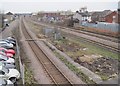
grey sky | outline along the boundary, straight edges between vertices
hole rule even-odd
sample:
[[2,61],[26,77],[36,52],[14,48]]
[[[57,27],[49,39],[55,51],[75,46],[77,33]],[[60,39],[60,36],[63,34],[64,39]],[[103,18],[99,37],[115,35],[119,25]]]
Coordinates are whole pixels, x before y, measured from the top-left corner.
[[108,9],[112,10],[116,10],[118,7],[118,1],[120,0],[114,0],[114,2],[111,1],[113,0],[105,0],[103,1],[101,0],[101,2],[92,0],[88,2],[88,0],[86,0],[86,2],[82,0],[81,1],[75,0],[67,1],[69,0],[63,1],[65,0],[55,0],[57,1],[53,0],[53,1],[46,0],[43,2],[39,0],[31,0],[24,2],[24,0],[18,1],[20,0],[3,0],[5,1],[1,0],[3,1],[0,0],[0,10],[5,10],[3,11],[8,12],[10,11],[14,13],[22,13],[20,12],[24,13],[31,12],[46,11],[50,11],[63,10],[70,10],[75,11],[84,6],[86,6],[88,9],[88,11],[96,11]]

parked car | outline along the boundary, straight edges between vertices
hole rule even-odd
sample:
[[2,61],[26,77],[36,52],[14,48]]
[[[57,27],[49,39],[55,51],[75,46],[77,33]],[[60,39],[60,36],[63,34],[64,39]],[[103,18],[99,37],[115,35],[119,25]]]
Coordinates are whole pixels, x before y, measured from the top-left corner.
[[3,48],[11,49],[12,47],[12,50],[14,46],[13,45],[13,44],[5,42],[6,41],[0,41],[0,47],[5,47]]
[[7,40],[16,42],[15,38],[13,37],[7,37]]
[[15,50],[11,49],[8,49],[0,47],[0,50],[4,51],[6,53],[10,53],[14,55],[15,55]]
[[14,84],[16,81],[17,80],[20,78],[20,74],[18,70],[16,69],[8,69],[2,66],[0,66],[0,78],[4,78],[4,79],[12,81]]
[[15,46],[16,46],[16,42],[10,39],[3,39],[3,41],[10,43],[11,43]]
[[13,54],[10,53],[6,53],[2,50],[0,50],[0,54],[4,56],[11,57],[9,58],[14,58]]
[[15,69],[16,68],[14,64],[9,64],[5,62],[0,62],[0,66],[2,66],[9,69]]
[[7,62],[5,63],[15,64],[15,60],[12,58],[10,58],[6,56],[0,54],[0,62]]
[[7,79],[0,78],[0,86],[14,86],[14,84],[9,80],[5,80]]

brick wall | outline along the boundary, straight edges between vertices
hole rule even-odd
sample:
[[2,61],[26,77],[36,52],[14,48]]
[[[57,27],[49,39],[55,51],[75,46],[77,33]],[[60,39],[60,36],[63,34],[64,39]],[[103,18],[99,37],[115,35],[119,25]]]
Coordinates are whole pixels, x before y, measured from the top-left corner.
[[112,21],[116,22],[118,21],[114,20],[113,21],[113,16],[117,17],[117,12],[115,11],[105,17],[105,22],[112,23],[114,22]]

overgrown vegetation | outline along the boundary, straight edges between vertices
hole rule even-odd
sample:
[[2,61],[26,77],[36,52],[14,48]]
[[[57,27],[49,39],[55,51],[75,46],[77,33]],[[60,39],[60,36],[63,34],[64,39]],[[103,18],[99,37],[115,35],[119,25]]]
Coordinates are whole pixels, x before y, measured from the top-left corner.
[[66,66],[78,76],[85,82],[89,84],[94,84],[96,82],[94,82],[91,80],[90,80],[88,76],[87,76],[83,73],[82,73],[80,69],[79,69],[71,63],[68,61],[66,60],[68,59],[66,59],[58,53],[55,51],[54,50],[55,55],[63,62],[64,62]]
[[[114,60],[117,59],[118,59],[118,55],[109,51],[106,50],[102,48],[97,47],[99,46],[94,46],[88,43],[82,42],[82,43],[75,39],[65,38],[67,39],[57,40],[50,43],[52,43],[60,50],[65,53],[70,57],[76,62],[92,71],[93,72],[99,75],[102,79],[103,80],[108,80],[109,78],[113,78],[117,75],[113,76],[115,72],[116,74],[118,73],[116,69],[116,68],[118,68],[113,66],[117,66],[117,60]],[[78,71],[74,69],[76,69],[75,66],[71,66],[71,64],[66,62],[66,60],[62,58],[59,58],[63,61],[65,61],[65,63],[68,67],[70,70],[72,67],[72,71]],[[94,58],[90,57],[91,55],[95,55],[96,57]],[[84,54],[85,55],[89,57],[85,57],[83,58]],[[83,50],[83,48],[86,48],[86,50]],[[97,61],[100,60],[101,62]],[[102,61],[104,63],[101,63]],[[114,57],[115,59],[113,59]],[[79,74],[78,72],[77,74]]]
[[[109,51],[108,50],[94,44],[92,44],[85,41],[83,38],[80,38],[75,36],[74,35],[66,34],[66,33],[62,32],[63,36],[65,36],[68,39],[68,41],[72,42],[84,47],[87,47],[88,49],[84,53],[87,53],[87,54],[99,54],[105,57],[110,57],[111,58],[117,59],[120,60],[119,56],[120,54],[117,53],[113,53],[113,52]],[[70,53],[68,52],[68,54],[72,54],[72,52]],[[82,53],[83,53],[83,52]]]

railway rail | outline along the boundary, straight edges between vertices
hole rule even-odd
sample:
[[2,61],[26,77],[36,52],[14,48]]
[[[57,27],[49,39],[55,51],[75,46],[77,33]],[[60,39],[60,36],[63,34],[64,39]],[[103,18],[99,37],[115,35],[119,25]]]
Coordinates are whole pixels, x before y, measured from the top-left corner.
[[[111,37],[103,35],[97,34],[92,32],[86,31],[81,31],[80,29],[70,28],[69,29],[69,30],[80,33],[92,36],[96,37],[107,40],[117,43],[120,43],[120,42],[119,38]],[[65,27],[57,26],[63,29],[67,29],[67,27]]]
[[[79,31],[79,30],[73,30],[73,29],[70,29],[65,27],[62,27],[62,26],[57,26],[55,25],[56,28],[61,28],[62,29],[70,30],[74,32],[77,32],[77,33],[82,33],[82,34],[85,34],[89,36],[89,35],[94,37],[101,38],[101,39],[108,40],[108,41],[114,42],[119,44],[118,42],[120,42],[119,40],[117,40],[117,38],[111,38],[112,37],[102,36],[102,35],[97,35],[97,34],[88,33],[83,31]],[[86,42],[86,41],[90,43],[92,43],[98,45],[104,48],[107,49],[110,51],[114,52],[114,53],[120,53],[120,50],[119,47],[114,47],[109,45],[109,44],[101,43],[90,39],[84,38]],[[41,24],[36,22],[33,22],[33,23],[39,24],[39,25],[44,25],[44,24]],[[32,21],[31,21],[32,22]],[[47,26],[47,25],[46,25]],[[51,26],[51,25],[50,25]],[[83,37],[82,37],[83,38]]]
[[[101,42],[94,40],[89,39],[82,36],[81,37],[83,40],[84,38],[84,41],[91,43],[95,45],[99,45],[101,47],[110,51],[118,54],[119,53],[120,53],[119,45],[115,46],[110,46],[109,44],[105,44],[108,42],[104,43],[103,42],[105,41]],[[75,35],[74,33],[73,35]],[[75,32],[75,31],[74,30],[74,32]],[[71,33],[70,32],[70,34],[71,34]],[[119,44],[119,43],[118,42],[118,44]]]
[[[42,65],[45,70],[50,78],[51,78],[53,84],[57,85],[62,84],[68,84],[69,86],[73,86],[72,83],[61,71],[51,60],[49,57],[48,59],[48,57],[44,52],[44,51],[40,49],[40,48],[35,41],[31,40],[33,41],[28,41],[28,43],[33,51],[35,55],[38,60]],[[29,34],[24,24],[24,21],[21,21],[22,25],[22,30],[24,35],[26,39],[32,39],[31,35]]]
[[[91,36],[97,37],[102,39],[108,40],[116,43],[120,43],[120,39],[119,38],[113,37],[112,36],[111,37],[106,35],[102,35],[102,34],[97,34],[93,32],[85,31],[83,29],[82,31],[80,29],[77,28],[77,29],[76,28],[68,28],[68,27],[63,27],[64,26],[54,25],[54,27],[56,27],[56,28],[61,28],[61,29],[68,29],[68,30],[74,31],[74,32],[82,33],[82,34],[90,35]],[[52,24],[46,23],[47,24],[51,25]],[[35,21],[35,22],[38,22],[38,21]],[[83,26],[82,28],[84,28]],[[33,20],[34,21],[34,20]],[[41,22],[42,23],[42,22]],[[52,25],[53,26],[53,25]]]

